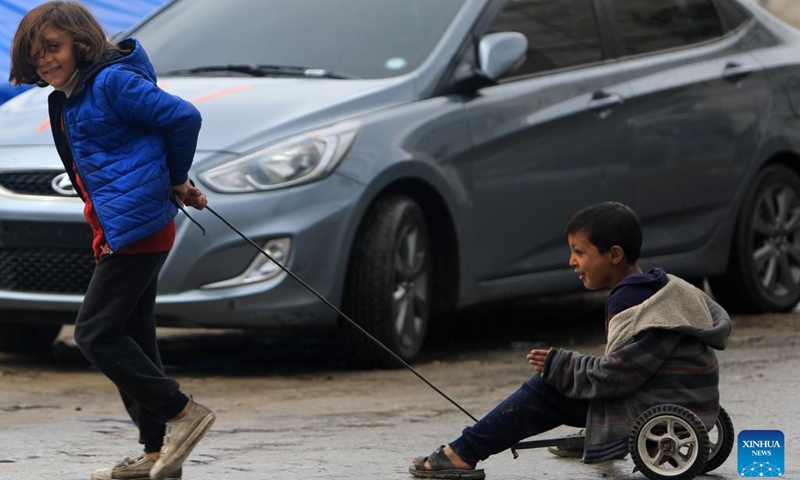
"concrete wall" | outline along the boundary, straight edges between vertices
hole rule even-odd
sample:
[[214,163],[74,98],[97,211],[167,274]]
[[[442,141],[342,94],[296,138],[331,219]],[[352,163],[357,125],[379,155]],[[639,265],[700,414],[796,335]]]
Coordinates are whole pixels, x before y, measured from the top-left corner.
[[778,17],[800,29],[800,0],[755,0]]

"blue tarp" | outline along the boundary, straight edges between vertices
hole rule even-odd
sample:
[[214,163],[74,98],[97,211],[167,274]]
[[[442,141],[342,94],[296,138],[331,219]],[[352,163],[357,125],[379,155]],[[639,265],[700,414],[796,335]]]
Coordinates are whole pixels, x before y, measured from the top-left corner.
[[[0,0],[0,104],[27,89],[23,87],[12,87],[8,82],[8,78],[10,66],[10,45],[14,34],[24,14],[36,6],[45,2],[41,0]],[[167,0],[82,0],[83,4],[89,8],[110,35],[114,34],[129,27],[165,2]]]

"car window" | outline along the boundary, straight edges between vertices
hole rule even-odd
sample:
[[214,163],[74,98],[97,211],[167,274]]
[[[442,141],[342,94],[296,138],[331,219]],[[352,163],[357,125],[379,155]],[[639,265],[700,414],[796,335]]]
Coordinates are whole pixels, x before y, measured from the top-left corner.
[[[230,2],[215,0],[179,0],[129,34],[144,44],[158,74],[199,67],[236,65],[267,65],[294,66],[339,72],[360,78],[387,78],[407,73],[417,68],[430,54],[463,5],[464,0],[240,0]],[[215,71],[214,75],[242,75],[241,71]]]
[[524,64],[505,76],[519,76],[601,61],[602,56],[595,12],[591,0],[510,0],[491,24],[487,33],[511,31],[520,32],[526,36],[529,44],[528,51]]
[[734,3],[729,0],[717,0],[716,5],[719,10],[722,17],[725,18],[727,24],[728,30],[734,30],[736,29],[748,21],[751,17],[748,12],[737,4]]
[[617,31],[623,45],[623,55],[635,55],[681,47],[715,38],[723,35],[723,26],[711,0],[612,0],[615,13]]

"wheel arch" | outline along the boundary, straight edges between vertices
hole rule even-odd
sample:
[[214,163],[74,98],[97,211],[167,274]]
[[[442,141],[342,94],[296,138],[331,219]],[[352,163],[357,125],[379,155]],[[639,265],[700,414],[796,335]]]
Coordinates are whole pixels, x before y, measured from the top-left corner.
[[[734,207],[733,213],[736,219],[734,223],[736,228],[741,220],[739,217],[741,211],[744,206],[745,196],[752,186],[758,174],[764,169],[774,165],[782,165],[787,167],[800,177],[800,153],[796,153],[790,150],[781,150],[773,153],[763,162],[756,167],[749,176],[751,180],[743,184],[743,189],[742,194],[738,196],[739,200]],[[728,248],[732,249],[734,235],[731,235],[731,240]]]
[[[750,268],[742,249],[747,247],[739,239],[747,236],[742,233],[747,219],[743,216],[749,207],[748,199],[761,180],[762,176],[767,174],[767,169],[778,167],[791,171],[800,179],[800,156],[791,150],[778,150],[750,171],[748,176],[751,180],[742,184],[742,189],[731,209],[731,214],[735,216],[735,221],[730,223],[732,232],[725,244],[728,262],[725,272],[718,275],[712,275],[707,278],[716,298],[728,310],[742,313],[781,312],[793,307],[796,303],[797,294],[789,293],[790,297],[782,299],[778,296],[763,295],[763,290],[751,278]],[[774,177],[774,170],[770,174]]]
[[777,164],[781,164],[791,169],[800,177],[800,154],[789,151],[783,151],[777,153],[772,156],[765,162],[759,166],[759,170],[771,165]]
[[[756,166],[748,175],[751,180],[747,182],[743,182],[739,193],[735,196],[736,200],[731,207],[730,215],[733,215],[734,220],[731,224],[731,231],[733,232],[738,226],[741,219],[739,218],[741,210],[744,206],[745,197],[758,173],[767,167],[778,164],[786,166],[800,176],[800,153],[796,153],[790,150],[781,150],[773,153],[764,161]],[[726,242],[725,247],[727,252],[725,258],[728,258],[733,250],[734,237],[733,233],[729,234],[730,240]]]

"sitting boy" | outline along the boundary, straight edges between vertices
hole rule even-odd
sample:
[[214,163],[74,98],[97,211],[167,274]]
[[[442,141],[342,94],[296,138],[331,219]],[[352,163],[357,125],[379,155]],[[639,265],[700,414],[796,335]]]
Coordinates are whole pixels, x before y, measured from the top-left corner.
[[714,349],[724,350],[731,330],[731,321],[725,310],[694,286],[657,268],[642,272],[637,264],[642,242],[642,230],[637,216],[626,206],[613,201],[587,207],[576,214],[567,225],[566,234],[571,252],[569,263],[587,289],[611,288],[605,314],[607,344],[604,356],[586,355],[559,348],[531,350],[526,357],[537,373],[472,427],[465,428],[459,438],[428,456],[414,458],[408,472],[417,477],[449,479],[477,480],[485,478],[484,471],[475,468],[478,462],[509,448],[524,439],[563,425],[586,428],[583,462],[592,463],[623,457],[628,451],[628,437],[636,417],[650,407],[666,403],[682,405],[696,413],[709,430],[715,424],[719,409],[719,370]]

